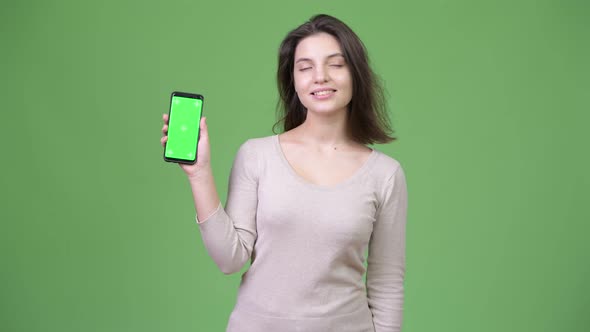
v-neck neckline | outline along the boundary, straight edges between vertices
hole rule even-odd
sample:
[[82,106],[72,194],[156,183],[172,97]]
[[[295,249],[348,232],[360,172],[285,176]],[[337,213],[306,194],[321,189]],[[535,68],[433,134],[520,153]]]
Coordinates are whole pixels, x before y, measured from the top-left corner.
[[278,134],[273,137],[274,144],[282,162],[293,178],[303,185],[311,188],[323,190],[334,190],[348,185],[354,181],[367,171],[367,170],[372,164],[378,153],[376,150],[371,148],[370,154],[360,167],[351,175],[345,179],[337,183],[330,185],[323,185],[314,183],[305,178],[298,173],[287,159],[280,142],[279,134]]

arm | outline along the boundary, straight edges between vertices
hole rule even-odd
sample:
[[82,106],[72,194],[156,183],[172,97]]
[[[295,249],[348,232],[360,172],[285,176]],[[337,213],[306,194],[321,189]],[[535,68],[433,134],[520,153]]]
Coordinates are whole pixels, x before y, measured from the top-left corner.
[[[210,165],[210,155],[208,129],[204,116],[200,123],[201,132],[198,144],[197,161],[194,165],[179,164],[188,177],[191,187],[197,215],[202,217],[199,225],[205,245],[210,255],[222,271],[227,274],[239,271],[251,254],[256,236],[255,216],[257,205],[257,184],[258,166],[255,152],[247,142],[241,146],[233,166],[230,178],[230,184],[226,211],[221,205],[216,189]],[[163,114],[164,125],[162,129],[163,137],[159,140],[164,147],[167,141],[168,121],[168,114]]]
[[403,309],[404,293],[403,285],[405,272],[405,238],[407,203],[407,190],[404,172],[400,166],[386,183],[381,198],[382,200],[377,212],[377,216],[369,245],[367,277],[367,294],[370,309],[373,315],[373,320],[376,332],[397,332],[401,330]]
[[212,176],[202,179],[190,180],[197,211],[210,211],[207,206],[202,205],[210,204],[213,200],[207,201],[197,199],[202,195],[211,195],[217,199],[215,208],[198,223],[203,241],[209,254],[223,273],[228,274],[238,272],[244,265],[250,257],[257,236],[256,227],[256,222],[258,175],[258,164],[255,151],[252,147],[250,142],[246,142],[239,149],[231,171],[226,209],[219,203]]
[[[197,215],[206,216],[210,215],[216,210],[220,203],[215,186],[210,164],[210,157],[209,138],[207,125],[205,116],[200,120],[200,139],[198,140],[197,161],[194,165],[180,164],[179,165],[188,177],[191,187],[194,201],[197,212]],[[162,129],[163,135],[160,140],[161,144],[165,147],[167,140],[169,117],[166,113],[161,116],[164,122]]]

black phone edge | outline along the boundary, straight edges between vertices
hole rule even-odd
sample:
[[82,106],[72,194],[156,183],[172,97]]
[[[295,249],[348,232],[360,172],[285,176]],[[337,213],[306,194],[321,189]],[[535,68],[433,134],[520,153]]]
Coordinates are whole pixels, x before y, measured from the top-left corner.
[[[202,117],[204,109],[204,99],[203,95],[194,93],[182,92],[178,91],[174,91],[171,93],[168,114],[170,119],[170,115],[173,97],[176,96],[202,100],[202,105],[201,112],[199,120],[199,127],[200,125],[200,121]],[[166,142],[164,145],[163,157],[166,162],[177,163],[181,164],[194,165],[197,161],[198,147],[198,143],[200,139],[200,134],[201,132],[199,128],[199,133],[197,139],[197,149],[195,152],[195,159],[191,160],[171,158],[166,157],[165,153],[166,151]]]

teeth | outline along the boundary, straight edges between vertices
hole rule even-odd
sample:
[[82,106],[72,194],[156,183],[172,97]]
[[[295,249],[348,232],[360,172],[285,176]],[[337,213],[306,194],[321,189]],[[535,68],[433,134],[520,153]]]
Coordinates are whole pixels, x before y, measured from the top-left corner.
[[319,96],[325,95],[329,94],[333,92],[332,90],[325,90],[323,91],[315,92],[314,95]]

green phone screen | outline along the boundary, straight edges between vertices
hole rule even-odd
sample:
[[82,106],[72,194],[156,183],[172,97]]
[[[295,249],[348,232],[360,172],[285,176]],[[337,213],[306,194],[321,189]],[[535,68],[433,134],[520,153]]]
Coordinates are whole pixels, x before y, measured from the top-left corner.
[[203,103],[202,99],[184,97],[173,95],[171,101],[168,128],[168,138],[164,154],[166,158],[179,160],[194,161],[196,158],[197,145],[199,133],[199,126]]

